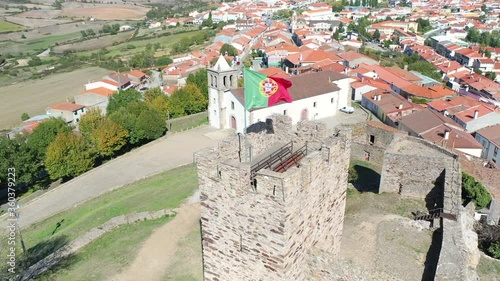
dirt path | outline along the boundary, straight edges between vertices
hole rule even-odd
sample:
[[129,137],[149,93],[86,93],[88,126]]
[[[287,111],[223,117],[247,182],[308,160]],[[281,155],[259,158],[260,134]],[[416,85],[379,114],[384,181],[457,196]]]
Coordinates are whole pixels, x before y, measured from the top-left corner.
[[190,205],[185,205],[175,210],[177,214],[174,219],[155,231],[142,246],[138,254],[135,258],[131,265],[127,267],[124,271],[108,280],[111,281],[126,281],[147,280],[153,281],[158,280],[163,277],[165,270],[168,266],[177,251],[178,243],[181,238],[186,237],[198,225],[200,217],[200,209],[199,204],[192,204]]

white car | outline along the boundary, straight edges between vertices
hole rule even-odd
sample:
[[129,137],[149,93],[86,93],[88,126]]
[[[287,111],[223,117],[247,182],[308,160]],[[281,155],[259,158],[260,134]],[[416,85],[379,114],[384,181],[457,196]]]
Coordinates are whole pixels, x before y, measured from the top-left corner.
[[342,107],[340,110],[340,111],[351,114],[354,112],[354,108],[349,106],[344,106],[346,107]]

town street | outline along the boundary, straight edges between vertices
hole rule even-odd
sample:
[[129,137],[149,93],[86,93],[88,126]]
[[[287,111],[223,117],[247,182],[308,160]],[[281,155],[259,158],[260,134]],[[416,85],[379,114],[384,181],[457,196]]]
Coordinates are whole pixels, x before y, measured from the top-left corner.
[[[36,198],[20,208],[19,225],[23,228],[82,202],[96,197],[100,194],[123,186],[129,183],[185,164],[192,163],[193,159],[193,153],[207,147],[214,146],[227,135],[229,131],[219,131],[208,126],[203,126],[188,131],[168,136],[146,145],[92,170]],[[0,218],[0,229],[6,229],[6,214]]]

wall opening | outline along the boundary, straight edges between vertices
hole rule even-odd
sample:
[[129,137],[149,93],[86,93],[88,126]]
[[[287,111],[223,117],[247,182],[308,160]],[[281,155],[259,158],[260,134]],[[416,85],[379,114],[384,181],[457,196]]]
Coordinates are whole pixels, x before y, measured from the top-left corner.
[[375,140],[375,136],[374,135],[370,135],[369,138],[369,142],[370,144],[374,144]]
[[233,129],[237,129],[237,125],[236,118],[233,116],[232,115],[230,120],[231,124],[231,128]]
[[303,109],[301,113],[301,121],[308,120],[308,111],[307,109]]

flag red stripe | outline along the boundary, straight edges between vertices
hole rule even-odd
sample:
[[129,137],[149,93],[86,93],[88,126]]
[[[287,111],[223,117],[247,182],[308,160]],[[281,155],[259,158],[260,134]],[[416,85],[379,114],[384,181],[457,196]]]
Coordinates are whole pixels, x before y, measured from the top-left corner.
[[269,78],[274,80],[278,85],[278,90],[272,95],[268,98],[268,106],[271,106],[281,101],[284,101],[290,103],[292,102],[292,98],[288,90],[288,88],[292,86],[292,82],[283,78],[275,77],[270,76]]

